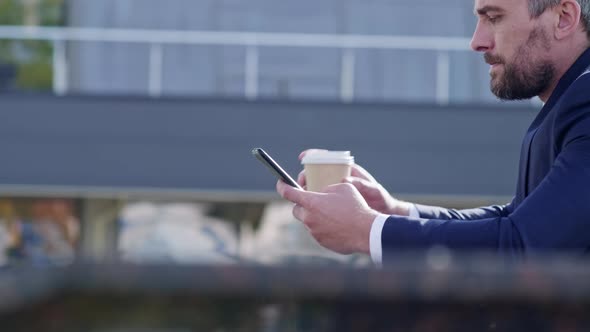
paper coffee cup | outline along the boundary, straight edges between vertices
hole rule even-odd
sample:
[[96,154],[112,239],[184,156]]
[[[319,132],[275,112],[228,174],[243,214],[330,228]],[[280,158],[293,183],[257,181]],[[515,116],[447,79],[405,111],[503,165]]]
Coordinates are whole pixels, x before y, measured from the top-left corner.
[[307,191],[321,192],[328,186],[334,184],[341,183],[343,179],[351,175],[351,167],[354,163],[354,157],[350,155],[350,151],[314,151],[306,154],[302,161],[305,170]]

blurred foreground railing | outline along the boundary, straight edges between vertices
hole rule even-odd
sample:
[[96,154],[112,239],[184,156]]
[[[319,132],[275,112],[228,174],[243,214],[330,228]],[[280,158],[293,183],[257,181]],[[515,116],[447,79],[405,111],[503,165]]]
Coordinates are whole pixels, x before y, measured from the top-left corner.
[[162,92],[162,71],[165,45],[209,45],[240,46],[246,49],[244,66],[245,70],[244,95],[249,99],[258,98],[259,72],[259,49],[265,47],[284,47],[329,48],[342,50],[340,78],[340,99],[345,102],[353,101],[355,94],[354,88],[356,59],[356,51],[360,49],[389,50],[426,50],[436,52],[436,102],[443,105],[448,104],[450,95],[450,51],[469,51],[469,38],[457,37],[395,36],[282,33],[200,31],[153,30],[129,29],[75,28],[0,26],[0,39],[27,40],[41,40],[50,41],[53,45],[53,90],[58,96],[68,92],[68,82],[67,41],[83,41],[125,43],[140,43],[149,45],[149,77],[148,92],[150,96],[159,97]]
[[447,257],[441,262],[440,252],[437,259],[430,256],[398,256],[389,268],[381,269],[318,265],[278,266],[233,265],[213,266],[76,265],[64,268],[42,269],[22,268],[0,271],[0,326],[9,331],[162,331],[476,331],[589,331],[590,317],[586,312],[590,301],[590,267],[585,260],[574,260],[570,257],[558,256],[518,263],[508,263],[494,256]]

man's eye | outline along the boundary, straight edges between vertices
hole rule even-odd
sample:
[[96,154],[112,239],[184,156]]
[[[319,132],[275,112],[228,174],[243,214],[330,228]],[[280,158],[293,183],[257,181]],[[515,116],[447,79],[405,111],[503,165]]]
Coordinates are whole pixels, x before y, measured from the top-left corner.
[[488,16],[488,21],[491,23],[496,23],[500,20],[500,16]]

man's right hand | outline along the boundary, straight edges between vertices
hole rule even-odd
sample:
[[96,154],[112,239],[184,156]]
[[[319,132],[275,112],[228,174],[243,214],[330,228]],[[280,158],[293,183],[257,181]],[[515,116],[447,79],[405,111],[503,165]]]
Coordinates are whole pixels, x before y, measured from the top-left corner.
[[[411,204],[406,202],[401,201],[391,196],[385,188],[380,184],[376,180],[371,174],[359,165],[353,164],[351,171],[351,176],[346,178],[343,182],[349,183],[355,186],[371,208],[381,213],[390,215],[392,214],[404,216],[408,216],[409,214]],[[298,183],[305,188],[306,184],[305,172],[301,171],[298,177]],[[311,149],[302,152],[299,156],[300,161],[305,155],[311,151],[319,151],[316,149]]]

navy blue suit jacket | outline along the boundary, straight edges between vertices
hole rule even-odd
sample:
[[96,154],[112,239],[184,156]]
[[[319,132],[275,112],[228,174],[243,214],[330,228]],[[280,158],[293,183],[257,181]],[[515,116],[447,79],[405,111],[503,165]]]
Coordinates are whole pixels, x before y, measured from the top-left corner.
[[590,50],[586,50],[561,79],[553,93],[528,130],[522,143],[518,181],[515,196],[509,205],[465,210],[453,210],[417,205],[421,220],[392,216],[385,223],[382,233],[383,258],[387,258],[387,253],[407,249],[423,248],[435,245],[445,246],[452,249],[470,249],[495,250],[510,257],[550,250],[565,250],[583,253],[590,249],[590,71]]

